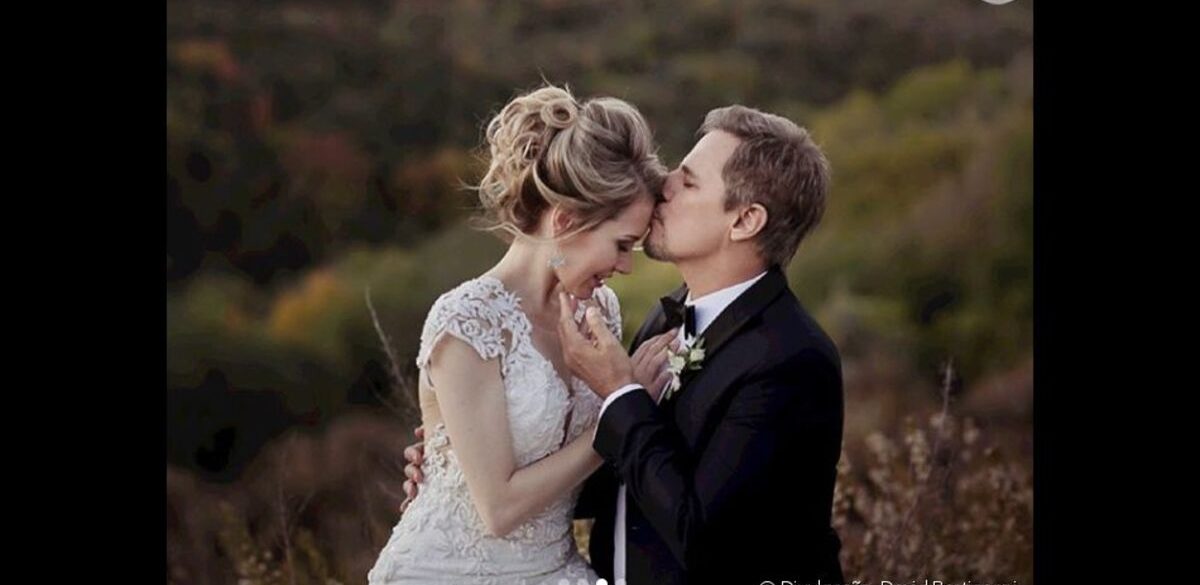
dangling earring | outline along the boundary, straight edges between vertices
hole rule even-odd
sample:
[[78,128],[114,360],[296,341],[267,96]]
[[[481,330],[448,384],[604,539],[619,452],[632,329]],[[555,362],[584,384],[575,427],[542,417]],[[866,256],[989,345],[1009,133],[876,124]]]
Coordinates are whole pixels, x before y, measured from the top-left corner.
[[552,269],[557,269],[565,264],[566,260],[560,251],[556,249],[554,255],[549,259],[548,264]]

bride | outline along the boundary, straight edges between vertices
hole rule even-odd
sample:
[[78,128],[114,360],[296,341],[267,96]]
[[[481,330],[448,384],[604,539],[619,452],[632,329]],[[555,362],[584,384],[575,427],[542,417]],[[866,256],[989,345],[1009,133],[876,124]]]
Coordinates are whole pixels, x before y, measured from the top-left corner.
[[[615,272],[630,273],[634,245],[646,232],[666,170],[656,156],[648,125],[634,106],[615,98],[597,98],[579,102],[565,89],[546,86],[511,100],[487,126],[490,167],[477,188],[489,229],[504,235],[510,246],[498,265],[438,297],[425,320],[417,359],[422,422],[426,434],[422,489],[400,519],[367,578],[370,585],[417,583],[558,585],[561,581],[594,583],[598,578],[577,551],[572,532],[573,511],[583,483],[603,462],[590,445],[601,400],[563,364],[557,331],[560,311],[573,312],[579,322],[586,304],[598,305],[614,335],[621,337],[620,311],[615,293],[603,282]],[[570,293],[563,307],[559,292]]]

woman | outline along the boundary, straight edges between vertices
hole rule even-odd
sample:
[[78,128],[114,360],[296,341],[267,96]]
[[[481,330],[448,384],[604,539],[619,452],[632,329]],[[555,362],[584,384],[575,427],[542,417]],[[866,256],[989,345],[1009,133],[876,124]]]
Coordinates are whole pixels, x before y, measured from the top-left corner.
[[580,319],[586,302],[598,305],[614,335],[621,336],[620,312],[616,296],[603,282],[615,272],[630,273],[632,247],[645,234],[666,170],[656,157],[648,125],[632,105],[614,98],[596,98],[580,103],[566,90],[549,85],[512,100],[488,125],[489,169],[477,187],[489,229],[505,234],[511,246],[496,267],[440,296],[426,318],[417,359],[422,420],[426,433],[423,488],[405,512],[368,576],[369,584],[434,583],[560,584],[561,580],[596,582],[597,576],[578,554],[572,531],[573,512],[583,481],[603,463],[590,445],[601,401],[564,366],[557,333],[561,290],[583,301],[566,308]]

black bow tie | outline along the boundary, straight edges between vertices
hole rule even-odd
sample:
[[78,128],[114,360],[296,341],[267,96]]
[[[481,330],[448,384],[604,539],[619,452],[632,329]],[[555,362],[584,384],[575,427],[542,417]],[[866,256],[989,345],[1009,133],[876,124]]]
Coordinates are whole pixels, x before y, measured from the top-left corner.
[[667,329],[678,327],[680,325],[684,325],[684,332],[685,336],[695,336],[695,311],[694,306],[688,305],[681,301],[677,301],[669,296],[666,296],[659,299],[666,317]]

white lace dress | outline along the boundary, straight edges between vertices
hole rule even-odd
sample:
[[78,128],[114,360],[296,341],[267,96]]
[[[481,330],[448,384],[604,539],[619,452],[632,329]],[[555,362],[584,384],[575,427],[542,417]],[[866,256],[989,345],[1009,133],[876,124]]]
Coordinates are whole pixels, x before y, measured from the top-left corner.
[[[367,577],[370,585],[416,584],[575,585],[583,580],[592,585],[599,579],[578,553],[572,530],[573,511],[582,485],[565,494],[543,511],[504,537],[490,537],[469,494],[464,475],[449,443],[444,423],[426,431],[425,460],[421,468],[425,478],[416,497],[401,518]],[[423,377],[431,351],[445,333],[464,340],[485,359],[499,358],[517,467],[526,466],[554,452],[595,423],[602,401],[581,381],[571,376],[572,395],[552,364],[533,347],[530,322],[520,307],[520,299],[495,278],[483,276],[465,282],[438,298],[428,314],[421,337],[417,363]],[[593,294],[614,334],[621,337],[620,313],[616,295],[605,285]]]

